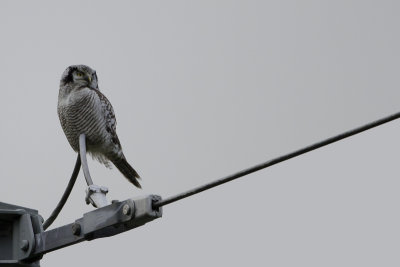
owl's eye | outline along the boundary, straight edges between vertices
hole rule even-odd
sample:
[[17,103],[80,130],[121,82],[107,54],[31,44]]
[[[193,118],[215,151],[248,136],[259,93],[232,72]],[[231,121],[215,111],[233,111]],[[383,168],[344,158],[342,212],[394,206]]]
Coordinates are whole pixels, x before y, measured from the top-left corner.
[[81,77],[83,76],[83,73],[81,72],[76,72],[76,76]]

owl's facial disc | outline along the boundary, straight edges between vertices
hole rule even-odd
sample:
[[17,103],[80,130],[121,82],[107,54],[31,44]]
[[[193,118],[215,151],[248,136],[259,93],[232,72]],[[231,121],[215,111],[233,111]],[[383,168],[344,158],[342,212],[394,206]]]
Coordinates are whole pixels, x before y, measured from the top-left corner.
[[73,79],[75,83],[78,83],[84,85],[89,85],[91,83],[92,79],[91,75],[85,72],[78,70],[77,70],[73,72]]

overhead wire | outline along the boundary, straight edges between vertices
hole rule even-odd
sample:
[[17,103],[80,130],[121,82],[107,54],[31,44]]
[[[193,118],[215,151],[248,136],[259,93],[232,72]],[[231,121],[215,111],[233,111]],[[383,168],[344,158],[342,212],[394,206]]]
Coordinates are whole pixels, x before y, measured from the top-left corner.
[[318,142],[294,151],[272,159],[249,168],[242,170],[238,172],[197,187],[181,193],[153,203],[153,208],[155,209],[172,203],[207,190],[231,181],[255,172],[266,168],[301,155],[325,146],[360,133],[370,129],[376,127],[394,120],[400,118],[400,112],[396,112],[398,113],[393,114],[345,132],[339,134]]
[[72,190],[78,176],[80,170],[81,164],[81,159],[79,154],[78,154],[74,169],[68,184],[64,192],[62,197],[56,207],[53,211],[49,217],[43,224],[43,229],[46,230],[55,220],[64,206]]

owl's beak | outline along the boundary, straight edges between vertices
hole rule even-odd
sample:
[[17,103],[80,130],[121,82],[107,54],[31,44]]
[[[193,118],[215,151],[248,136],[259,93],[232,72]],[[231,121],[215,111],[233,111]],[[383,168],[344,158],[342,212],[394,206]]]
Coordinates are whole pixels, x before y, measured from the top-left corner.
[[88,75],[87,78],[89,83],[91,83],[92,80],[91,76]]

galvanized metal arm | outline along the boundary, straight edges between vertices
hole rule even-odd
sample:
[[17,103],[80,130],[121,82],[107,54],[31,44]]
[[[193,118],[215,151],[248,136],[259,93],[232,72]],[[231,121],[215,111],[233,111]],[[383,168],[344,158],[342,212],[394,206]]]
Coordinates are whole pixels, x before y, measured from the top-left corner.
[[153,203],[161,200],[161,197],[154,195],[150,195],[145,197],[129,199],[111,204],[84,214],[82,218],[77,219],[75,222],[44,232],[40,222],[40,216],[37,211],[7,204],[0,202],[0,237],[0,266],[39,266],[39,261],[46,253],[87,240],[91,240],[115,235],[143,225],[162,216],[162,208],[153,208]]

